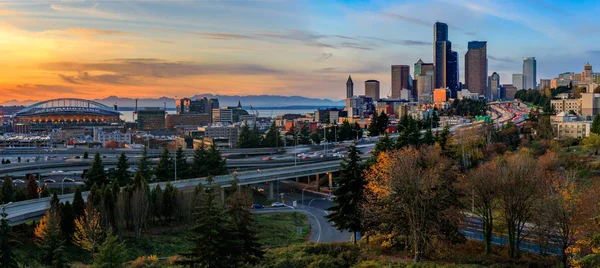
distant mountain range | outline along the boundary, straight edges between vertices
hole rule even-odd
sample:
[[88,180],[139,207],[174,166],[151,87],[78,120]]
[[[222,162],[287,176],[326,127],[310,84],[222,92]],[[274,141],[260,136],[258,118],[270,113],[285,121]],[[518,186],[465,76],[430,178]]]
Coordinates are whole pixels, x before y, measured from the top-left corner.
[[[212,98],[218,98],[221,106],[236,106],[240,102],[245,107],[253,106],[255,108],[259,108],[266,107],[270,108],[295,106],[314,107],[336,107],[345,105],[345,100],[335,101],[327,99],[310,98],[299,96],[260,95],[248,95],[244,96],[234,95],[219,95],[206,94],[202,95],[196,95],[190,98],[195,99],[203,97]],[[164,107],[166,103],[167,108],[175,108],[175,102],[173,98],[163,97],[158,98],[144,98],[138,99],[138,107]],[[101,99],[94,100],[110,106],[116,104],[120,107],[135,107],[135,99],[131,98],[122,98],[115,96],[111,96]],[[15,100],[11,100],[0,103],[5,106],[10,105],[30,105],[39,101],[31,100],[19,101]]]

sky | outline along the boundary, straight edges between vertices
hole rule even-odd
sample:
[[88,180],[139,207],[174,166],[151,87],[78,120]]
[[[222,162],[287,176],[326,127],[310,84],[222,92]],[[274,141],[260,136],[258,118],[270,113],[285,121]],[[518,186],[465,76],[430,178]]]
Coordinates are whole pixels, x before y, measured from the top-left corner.
[[537,57],[538,78],[552,78],[563,72],[582,72],[584,63],[600,64],[600,24],[594,21],[600,11],[600,3],[594,1],[504,0],[336,1],[316,0],[276,1],[36,1],[0,1],[0,100],[41,100],[66,97],[93,99],[111,96],[138,98],[161,97],[182,98],[204,93],[235,95],[294,95],[339,100],[345,97],[345,85],[348,75],[352,75],[356,94],[364,93],[364,80],[376,79],[381,82],[382,97],[390,93],[390,65],[404,64],[412,66],[418,60],[432,62],[433,25],[437,20],[449,24],[449,38],[460,59],[459,72],[464,82],[464,58],[469,40],[487,40],[488,72],[499,72],[503,84],[512,82],[511,74],[522,72],[522,57]]

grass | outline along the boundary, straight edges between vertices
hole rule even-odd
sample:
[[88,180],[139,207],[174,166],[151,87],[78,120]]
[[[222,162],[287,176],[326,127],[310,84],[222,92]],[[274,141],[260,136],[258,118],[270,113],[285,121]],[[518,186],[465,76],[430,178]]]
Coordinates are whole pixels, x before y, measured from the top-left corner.
[[[302,243],[306,242],[309,231],[309,228],[306,215],[297,212],[289,213],[285,212],[283,213],[261,214],[255,216],[259,232],[258,231],[259,242],[266,247],[270,248],[273,247],[279,247]],[[302,232],[300,235],[297,231],[297,227],[302,227]]]

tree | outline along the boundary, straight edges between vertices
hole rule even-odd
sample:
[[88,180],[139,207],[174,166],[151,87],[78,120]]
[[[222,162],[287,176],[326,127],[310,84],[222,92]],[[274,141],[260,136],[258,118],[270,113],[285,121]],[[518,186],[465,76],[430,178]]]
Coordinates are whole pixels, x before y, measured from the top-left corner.
[[239,148],[256,148],[260,147],[260,137],[258,131],[258,130],[255,125],[251,130],[248,124],[244,124],[241,129],[238,138],[236,146]]
[[3,203],[6,204],[15,200],[15,190],[12,179],[10,177],[6,176],[5,177],[2,184],[2,192],[1,194]]
[[377,125],[378,131],[381,135],[381,133],[386,133],[389,123],[389,118],[385,112],[383,112],[378,116],[377,121]]
[[50,193],[48,187],[45,185],[44,185],[41,190],[40,197],[42,198],[51,196],[50,195]]
[[38,184],[33,174],[29,174],[28,179],[25,190],[26,198],[29,199],[34,199],[39,197],[38,188]]
[[485,249],[486,254],[490,254],[492,251],[492,247],[494,212],[497,203],[496,200],[498,194],[497,187],[498,178],[497,177],[497,165],[494,163],[487,163],[470,172],[466,175],[467,193],[472,193],[472,198],[474,213],[481,217],[483,226]]
[[283,146],[283,141],[280,136],[279,128],[276,125],[274,121],[273,121],[269,128],[263,141],[264,146],[269,147],[279,147]]
[[123,184],[123,185],[127,185],[131,184],[131,176],[129,170],[130,166],[128,162],[129,159],[126,157],[125,152],[122,152],[117,161],[117,167],[114,173],[114,181],[117,181]]
[[308,123],[304,122],[301,127],[300,129],[299,138],[299,144],[309,144],[310,128],[309,130]]
[[85,173],[86,184],[90,187],[95,184],[99,186],[101,186],[108,183],[105,170],[104,169],[104,165],[102,162],[101,156],[100,156],[99,152],[96,152],[92,161],[90,169]]
[[173,161],[170,154],[168,149],[164,146],[163,151],[159,157],[159,160],[154,172],[155,174],[156,181],[162,182],[165,181],[170,181],[174,179],[173,166]]
[[127,249],[124,243],[118,243],[117,235],[114,235],[112,229],[110,229],[105,240],[99,248],[98,253],[94,258],[91,268],[118,268],[125,267],[127,260]]
[[139,238],[143,229],[146,225],[149,211],[150,207],[149,200],[149,191],[147,182],[139,174],[136,177],[136,181],[134,181],[134,186],[130,201],[130,211],[132,222],[133,227],[135,232],[136,238]]
[[436,140],[434,136],[433,137],[432,129],[429,127],[427,127],[425,134],[424,134],[422,143],[428,145],[434,145]]
[[554,138],[552,127],[550,120],[550,116],[547,114],[543,114],[545,115],[540,115],[538,118],[538,122],[536,131],[537,135],[540,139],[546,140],[550,140]]
[[373,153],[374,159],[376,159],[379,153],[384,152],[390,150],[394,147],[394,143],[392,139],[386,134],[383,135],[383,136],[379,138],[379,139],[375,145]]
[[598,150],[600,150],[600,134],[592,133],[590,133],[590,134],[588,137],[584,138],[582,142],[584,146],[586,149],[594,151],[596,156],[598,154]]
[[81,190],[78,187],[75,191],[74,196],[72,207],[74,216],[75,219],[79,218],[85,215],[85,202],[82,196]]
[[67,268],[71,267],[68,263],[64,245],[62,245],[53,250],[53,258],[51,266],[53,268]]
[[206,176],[214,176],[223,175],[228,173],[225,159],[223,159],[220,152],[217,148],[213,142],[210,147],[205,156],[206,156],[204,164],[207,168],[207,172]]
[[181,146],[179,146],[176,152],[175,157],[175,164],[176,176],[178,180],[187,179],[191,178],[190,177],[189,172],[190,174],[190,168],[187,162],[187,157]]
[[451,137],[451,134],[448,126],[445,126],[438,138],[437,141],[441,149],[442,153],[447,153],[449,144],[449,141]]
[[89,157],[89,155],[87,151],[85,151],[83,155],[83,159],[88,159]]
[[64,237],[69,238],[71,237],[74,232],[75,228],[74,227],[74,222],[76,218],[73,209],[73,207],[69,201],[64,202],[66,203],[60,205],[59,213],[61,226],[61,230]]
[[314,144],[318,144],[317,145],[321,143],[321,137],[319,133],[315,132],[313,132],[312,134],[311,132],[310,138]]
[[177,264],[190,267],[236,267],[240,258],[240,241],[237,240],[238,235],[236,231],[232,226],[232,221],[228,219],[222,207],[217,202],[216,189],[212,182],[212,177],[207,178],[207,185],[195,213],[196,223],[190,230],[194,247],[187,252],[179,254],[184,258],[176,263]]
[[12,231],[12,227],[8,223],[5,217],[7,215],[3,214],[0,223],[0,267],[11,268],[15,268],[19,267],[19,266],[16,260],[16,256],[13,251],[13,247],[10,242],[15,238],[15,234]]
[[51,265],[54,259],[54,250],[64,245],[64,239],[62,238],[60,222],[59,212],[57,208],[52,206],[46,213],[34,230],[36,244],[39,246],[42,252],[42,263],[47,265]]
[[227,212],[230,216],[233,227],[238,235],[238,239],[241,243],[241,252],[240,256],[244,263],[255,265],[259,263],[262,258],[264,253],[258,241],[255,219],[251,212],[248,209],[250,205],[247,201],[247,196],[243,194],[241,189],[238,188],[234,194],[230,202],[229,208]]
[[75,220],[75,231],[73,237],[73,243],[77,246],[85,250],[90,251],[92,256],[93,256],[99,243],[102,236],[101,218],[99,213],[96,208],[95,209],[91,203],[92,202],[88,202],[85,211],[84,216],[80,217]]
[[537,171],[536,163],[534,159],[522,150],[521,152],[506,157],[498,163],[498,190],[500,206],[508,232],[509,255],[516,258],[519,254],[520,244],[525,237],[524,230],[525,224],[530,221],[537,198],[540,184],[540,175]]
[[150,159],[149,160],[148,154],[147,147],[144,147],[142,154],[142,155],[139,160],[139,163],[137,169],[146,180],[148,181],[152,179],[152,175]]
[[206,155],[207,153],[205,149],[203,143],[202,145],[195,149],[194,152],[193,161],[191,169],[191,175],[196,178],[205,177],[207,174],[207,167],[205,162],[206,160]]
[[600,114],[597,114],[594,118],[591,126],[591,130],[589,130],[593,133],[598,134],[600,135]]
[[377,110],[375,110],[371,118],[370,123],[367,129],[368,132],[370,137],[379,136],[380,134],[378,126],[379,116]]
[[337,179],[338,187],[332,192],[335,196],[333,200],[334,205],[327,210],[334,211],[326,217],[339,230],[347,230],[354,233],[354,243],[356,244],[357,233],[362,230],[360,224],[361,217],[359,207],[364,188],[365,182],[363,178],[363,169],[360,164],[360,159],[359,152],[354,143],[349,149],[348,156],[342,163],[340,169],[340,175]]

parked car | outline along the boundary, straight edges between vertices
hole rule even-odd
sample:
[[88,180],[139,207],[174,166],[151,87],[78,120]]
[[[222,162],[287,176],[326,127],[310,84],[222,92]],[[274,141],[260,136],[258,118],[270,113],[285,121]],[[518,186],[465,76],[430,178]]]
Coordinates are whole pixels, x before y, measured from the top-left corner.
[[251,207],[251,209],[262,209],[265,207],[261,204],[253,204]]
[[271,207],[284,207],[285,205],[283,203],[279,202],[275,202],[271,204]]

